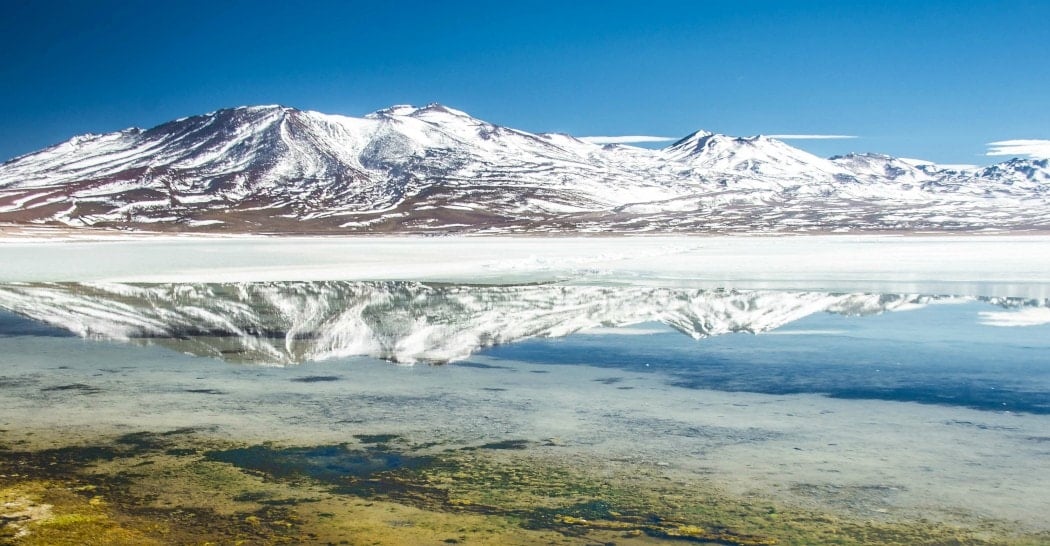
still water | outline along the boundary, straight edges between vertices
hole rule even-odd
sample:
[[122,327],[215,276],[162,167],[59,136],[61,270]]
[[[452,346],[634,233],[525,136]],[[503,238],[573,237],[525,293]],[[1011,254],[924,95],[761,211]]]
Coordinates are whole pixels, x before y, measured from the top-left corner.
[[640,544],[699,540],[732,544],[813,543],[911,543],[1038,544],[1050,539],[1050,300],[925,294],[675,288],[551,283],[503,285],[323,281],[243,283],[10,283],[0,285],[0,469],[5,522],[0,538],[16,543],[77,542],[91,536],[111,542],[501,543]]

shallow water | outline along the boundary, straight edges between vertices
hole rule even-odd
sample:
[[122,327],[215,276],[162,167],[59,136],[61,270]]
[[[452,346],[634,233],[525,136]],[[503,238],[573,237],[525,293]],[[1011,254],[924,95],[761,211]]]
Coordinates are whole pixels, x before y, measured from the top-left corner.
[[659,372],[675,385],[689,388],[780,394],[816,393],[838,398],[883,400],[965,406],[975,409],[1050,414],[1050,324],[1014,328],[984,325],[981,314],[992,312],[986,302],[967,302],[867,317],[844,317],[826,313],[812,315],[760,335],[742,333],[715,337],[698,342],[668,329],[653,328],[645,336],[576,336],[555,340],[530,340],[485,350],[485,356],[547,364],[586,365],[634,371]]
[[649,543],[695,539],[735,544],[798,543],[1046,543],[1050,495],[1050,321],[1041,317],[1050,304],[1041,299],[588,285],[577,282],[501,286],[330,281],[215,284],[21,283],[0,284],[0,429],[0,484],[10,511],[50,505],[50,514],[7,518],[5,540],[44,543],[100,534],[129,543],[225,541],[348,543]]

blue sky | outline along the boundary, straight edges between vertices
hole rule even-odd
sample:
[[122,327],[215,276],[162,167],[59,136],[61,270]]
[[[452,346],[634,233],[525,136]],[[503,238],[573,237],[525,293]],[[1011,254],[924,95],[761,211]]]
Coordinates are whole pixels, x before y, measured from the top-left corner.
[[2,0],[4,17],[0,18],[0,161],[84,133],[152,126],[173,118],[244,104],[277,104],[358,116],[392,104],[441,102],[491,122],[537,132],[558,131],[580,136],[646,135],[679,137],[701,128],[728,134],[830,134],[858,136],[850,140],[791,140],[793,144],[823,156],[862,150],[950,163],[991,163],[1008,157],[985,157],[990,141],[1050,138],[1050,1],[993,2],[939,1],[918,2],[662,1],[376,2],[290,2],[210,0],[206,2]]

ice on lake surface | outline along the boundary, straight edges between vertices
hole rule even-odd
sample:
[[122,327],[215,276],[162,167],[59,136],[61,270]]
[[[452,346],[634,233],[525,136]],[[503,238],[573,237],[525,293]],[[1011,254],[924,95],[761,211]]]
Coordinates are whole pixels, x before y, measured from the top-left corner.
[[796,237],[629,237],[597,238],[491,237],[217,238],[171,237],[112,238],[97,240],[0,239],[0,282],[22,281],[205,282],[257,281],[394,280],[463,283],[508,284],[527,282],[573,281],[587,283],[720,288],[888,292],[1050,298],[1050,236],[812,236]]
[[[297,498],[294,528],[333,540],[364,534],[381,543],[467,541],[533,543],[539,541],[649,543],[701,528],[723,543],[810,543],[840,540],[844,543],[1039,543],[1050,538],[1050,449],[1050,308],[1037,256],[1023,273],[929,274],[900,284],[889,275],[809,277],[809,285],[785,273],[771,289],[758,275],[743,283],[615,270],[607,275],[581,263],[576,272],[531,261],[523,278],[478,284],[451,280],[257,280],[194,282],[103,276],[83,281],[48,282],[32,275],[0,284],[0,446],[24,467],[32,453],[63,446],[164,446],[51,479],[82,481],[111,471],[122,479],[106,486],[158,511],[208,498],[209,511],[266,519],[275,503]],[[478,523],[468,517],[504,518],[510,527],[455,534]],[[331,504],[348,496],[363,499],[352,516]],[[373,522],[357,535],[332,525],[345,521]],[[290,475],[315,478],[308,492]],[[425,529],[449,529],[451,534],[419,535]],[[569,488],[578,473],[591,481]],[[714,497],[723,510],[700,506]],[[363,467],[375,476],[350,478]]]

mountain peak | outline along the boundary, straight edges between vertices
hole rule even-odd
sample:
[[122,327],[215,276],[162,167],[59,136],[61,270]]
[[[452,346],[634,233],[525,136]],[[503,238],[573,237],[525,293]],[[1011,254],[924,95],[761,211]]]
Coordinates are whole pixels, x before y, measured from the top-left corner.
[[223,117],[228,117],[232,118],[241,117],[257,118],[274,114],[282,114],[294,111],[297,109],[277,104],[272,104],[268,105],[250,105],[219,109],[202,115],[179,118],[174,122],[178,122],[194,118]]
[[850,174],[836,164],[789,145],[779,140],[761,135],[742,137],[731,136],[699,130],[664,149],[663,153],[670,159],[686,163],[696,169],[702,169],[706,171],[754,178],[771,177],[787,180],[806,179],[810,182],[825,182],[833,180],[837,176],[846,176]]
[[694,132],[673,143],[667,147],[668,149],[673,148],[695,147],[704,143],[711,137],[716,136],[715,133],[700,129]]
[[678,156],[690,156],[714,153],[723,153],[727,150],[762,145],[766,145],[770,147],[795,149],[782,142],[762,135],[758,135],[742,137],[725,135],[704,130],[698,130],[670,145],[664,149]]
[[442,113],[460,116],[472,117],[467,114],[467,113],[447,106],[436,102],[432,102],[417,110],[417,113]]
[[232,108],[232,110],[238,110],[254,112],[282,110],[288,110],[292,108],[277,104],[270,104],[266,105],[248,105]]
[[473,119],[470,115],[462,111],[454,109],[436,102],[433,102],[421,107],[407,104],[394,105],[374,112],[365,116],[366,118],[373,119],[385,117],[421,117],[426,115],[441,114],[450,115],[455,117]]
[[851,152],[844,154],[831,156],[828,160],[841,160],[864,159],[891,160],[895,158],[888,155],[879,153],[869,152]]
[[373,119],[382,117],[410,115],[419,109],[411,104],[399,104],[397,105],[393,105],[389,107],[377,110],[365,116],[368,118]]

